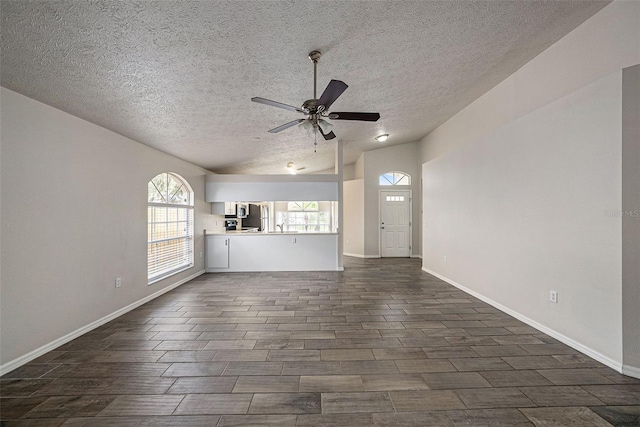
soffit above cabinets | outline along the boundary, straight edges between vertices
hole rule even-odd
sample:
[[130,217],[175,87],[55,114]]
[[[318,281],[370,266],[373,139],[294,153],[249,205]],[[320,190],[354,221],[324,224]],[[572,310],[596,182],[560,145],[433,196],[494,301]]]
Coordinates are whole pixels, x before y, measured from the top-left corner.
[[205,191],[205,202],[246,201],[338,201],[338,186],[337,175],[326,175],[314,174],[312,175],[212,175],[207,176]]

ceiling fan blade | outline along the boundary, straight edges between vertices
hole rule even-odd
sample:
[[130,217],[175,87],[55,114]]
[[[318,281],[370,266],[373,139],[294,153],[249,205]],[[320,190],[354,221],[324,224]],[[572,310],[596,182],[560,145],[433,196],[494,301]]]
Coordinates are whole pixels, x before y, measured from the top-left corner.
[[303,109],[282,103],[267,99],[259,97],[252,97],[251,101],[271,106],[297,112],[306,113]]
[[336,135],[331,130],[329,133],[325,134],[322,130],[320,126],[317,127],[318,130],[324,138],[326,140],[330,140],[336,138]]
[[344,82],[337,80],[332,79],[327,86],[319,99],[317,104],[325,106],[325,111],[329,109],[329,108],[348,87]]
[[292,121],[272,129],[267,132],[271,133],[277,133],[281,131],[304,122],[307,119],[298,119],[293,121]]
[[373,122],[377,121],[380,117],[380,113],[373,113],[351,112],[332,112],[329,116],[330,119],[341,120],[348,120],[369,121],[373,121]]

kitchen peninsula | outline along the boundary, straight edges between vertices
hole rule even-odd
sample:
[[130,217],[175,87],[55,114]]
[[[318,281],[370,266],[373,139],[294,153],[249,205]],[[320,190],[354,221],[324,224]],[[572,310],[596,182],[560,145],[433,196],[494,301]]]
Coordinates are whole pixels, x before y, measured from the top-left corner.
[[231,231],[227,232],[206,233],[206,272],[300,271],[318,271],[337,270],[337,233],[310,233],[274,232],[270,233],[254,232]]
[[306,271],[341,271],[341,263],[339,259],[339,233],[337,209],[338,184],[336,175],[307,175],[303,176],[259,175],[209,175],[206,182],[206,201],[218,206],[224,212],[224,203],[242,201],[242,205],[257,203],[269,206],[268,226],[250,230],[227,230],[205,231],[206,272]]

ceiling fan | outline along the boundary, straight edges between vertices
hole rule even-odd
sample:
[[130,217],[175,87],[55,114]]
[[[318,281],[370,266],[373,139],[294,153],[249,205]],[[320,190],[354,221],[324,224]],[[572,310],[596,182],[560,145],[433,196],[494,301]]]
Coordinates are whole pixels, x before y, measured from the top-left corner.
[[314,65],[314,86],[313,99],[305,100],[301,107],[296,107],[278,102],[259,97],[252,97],[251,101],[275,107],[298,112],[303,114],[307,117],[297,119],[267,131],[271,133],[277,133],[294,126],[299,125],[309,130],[318,131],[327,141],[337,137],[331,129],[332,125],[327,119],[337,120],[376,121],[380,118],[380,113],[350,112],[329,112],[329,108],[348,87],[344,82],[337,80],[331,80],[320,97],[317,99],[317,63],[322,54],[318,51],[312,51],[308,56]]

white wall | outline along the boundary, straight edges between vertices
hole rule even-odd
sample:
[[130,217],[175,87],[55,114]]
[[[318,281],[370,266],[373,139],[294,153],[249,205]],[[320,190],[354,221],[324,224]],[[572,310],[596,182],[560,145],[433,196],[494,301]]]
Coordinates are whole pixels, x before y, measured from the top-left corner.
[[[424,138],[420,147],[422,161],[427,162],[423,170],[435,168],[441,159],[466,157],[467,163],[449,163],[444,172],[452,181],[429,181],[423,176],[425,192],[431,199],[423,201],[426,208],[442,192],[464,190],[455,182],[473,172],[482,183],[497,176],[492,168],[505,172],[505,164],[516,160],[509,171],[528,167],[529,161],[516,151],[497,151],[507,132],[519,145],[531,140],[529,132],[539,135],[545,128],[556,129],[560,117],[569,122],[570,110],[561,103],[585,94],[608,79],[619,79],[622,69],[640,63],[640,2],[618,1],[613,2]],[[444,275],[454,275],[471,291],[505,304],[504,309],[518,312],[522,307],[538,325],[550,325],[567,335],[565,341],[582,348],[614,367],[620,368],[621,338],[632,352],[638,345],[637,332],[638,316],[631,314],[620,319],[620,285],[626,293],[622,296],[628,307],[627,295],[638,298],[637,284],[631,289],[620,283],[620,262],[611,258],[619,257],[623,249],[614,242],[619,234],[621,219],[609,218],[608,226],[614,233],[602,239],[587,239],[594,254],[600,250],[602,254],[594,263],[584,253],[585,237],[603,231],[582,220],[580,224],[568,224],[561,231],[574,230],[574,239],[561,240],[569,263],[548,270],[567,283],[572,293],[576,291],[575,247],[585,260],[579,270],[585,277],[588,292],[583,292],[589,300],[559,297],[566,308],[562,317],[550,312],[541,300],[529,307],[504,299],[496,282],[505,287],[504,272],[492,262],[496,258],[508,266],[513,262],[521,267],[522,277],[510,277],[524,301],[548,297],[548,286],[530,283],[526,274],[540,274],[539,263],[561,262],[564,256],[554,261],[551,254],[540,251],[537,258],[530,256],[531,242],[538,244],[543,241],[536,236],[520,244],[515,253],[494,250],[494,242],[506,239],[502,215],[496,216],[495,206],[502,206],[506,212],[521,208],[525,201],[511,189],[505,193],[483,188],[485,200],[478,200],[471,191],[466,192],[473,202],[459,199],[457,205],[448,207],[450,217],[464,225],[465,235],[474,239],[456,243],[455,236],[460,237],[459,230],[440,227],[425,214],[424,251],[435,251],[436,258],[425,261],[424,266]],[[550,184],[545,175],[531,174],[515,182],[527,193],[541,178],[542,187],[557,202],[557,194],[567,195],[566,204],[576,203],[574,194],[566,194],[568,182],[582,185],[575,193],[591,194],[603,185],[618,168],[603,171],[600,158],[592,157],[588,176],[576,175],[570,166],[562,173],[554,166],[556,184]],[[592,146],[585,141],[575,146],[583,130],[564,128],[567,140],[557,140],[557,147],[546,147],[550,150],[543,159],[537,153],[542,171],[558,162],[575,165],[575,156],[601,149],[601,145]],[[440,242],[451,237],[451,245],[458,245],[464,253],[474,252],[479,254],[464,266],[466,277],[441,262],[442,251],[453,249],[433,247],[430,238]],[[525,227],[548,211],[545,191],[537,191],[534,203],[527,206]],[[613,211],[621,209],[610,198],[620,193],[620,181],[597,202]],[[606,134],[595,130],[613,145],[619,155],[620,149],[619,131],[611,129]],[[556,214],[539,224],[537,230],[548,225],[551,234],[558,231]],[[548,122],[540,123],[540,129],[529,129],[526,124],[534,121],[537,114],[547,114]],[[594,112],[600,110],[611,94],[612,86],[602,99],[592,98]],[[601,311],[611,316],[589,332],[584,327],[602,318]],[[478,143],[488,146],[495,157],[488,157],[476,151]],[[622,180],[640,179],[631,172],[636,167],[626,167]],[[604,118],[592,112],[584,113],[596,121]],[[548,239],[546,247],[557,248],[556,240]],[[478,212],[473,218],[465,216],[465,212]],[[616,112],[621,110],[620,100],[613,107]],[[553,285],[544,275],[539,281]],[[596,203],[585,200],[581,208]],[[576,319],[566,323],[561,319],[569,317]],[[640,376],[640,367],[636,366],[635,376]],[[637,334],[635,338],[627,339],[629,333]],[[523,146],[523,152],[530,152],[530,147]],[[547,113],[556,109],[558,116]],[[593,189],[586,184],[595,181]],[[484,230],[473,224],[484,224]],[[585,308],[594,305],[592,313]],[[480,274],[471,278],[471,271]],[[487,260],[486,253],[495,254]],[[507,174],[502,180],[511,180]],[[604,224],[601,217],[596,222]],[[473,154],[483,155],[474,159]],[[614,120],[620,125],[620,117]],[[500,183],[503,189],[508,183]],[[560,213],[566,215],[565,207]]]
[[[461,148],[424,164],[423,169],[424,230],[423,267],[562,335],[591,351],[591,355],[615,365],[621,361],[621,218],[605,214],[621,207],[621,84],[622,72],[618,71],[534,112],[524,116]],[[559,304],[549,302],[550,289],[559,292]]]
[[410,174],[412,178],[412,185],[408,187],[397,187],[397,189],[412,189],[413,201],[412,217],[413,221],[412,236],[412,255],[420,255],[419,237],[420,233],[419,221],[420,215],[420,166],[418,162],[418,143],[407,143],[365,152],[362,155],[362,167],[356,162],[356,170],[363,169],[364,187],[364,214],[365,218],[364,229],[364,256],[380,256],[380,248],[379,191],[386,187],[379,187],[379,176],[385,172],[394,171],[400,171]]
[[640,64],[623,70],[622,77],[622,175],[622,205],[621,209],[622,231],[622,287],[623,335],[623,371],[640,379],[640,118]]
[[[0,363],[4,365],[55,340],[204,269],[204,260],[199,254],[204,251],[203,229],[211,226],[210,204],[204,202],[205,170],[153,149],[63,112],[2,88],[1,93],[1,233],[2,250],[1,281],[1,345]],[[147,286],[147,182],[157,174],[168,171],[178,173],[188,181],[195,193],[195,267],[149,286]],[[115,277],[122,277],[122,288],[115,289]]]
[[616,0],[610,4],[481,97],[423,138],[421,146],[421,164],[493,132],[502,126],[581,88],[590,83],[611,73],[640,63],[640,2]]
[[364,257],[364,184],[364,179],[344,181],[344,252],[346,255]]
[[[344,181],[347,181],[355,179],[355,164],[356,163],[348,165],[344,165],[343,170],[343,177]],[[321,170],[323,171],[314,172],[314,174],[335,174],[335,168],[330,168],[332,169]]]
[[364,177],[364,157],[362,154],[357,160],[355,164],[354,163],[353,179],[363,179]]

